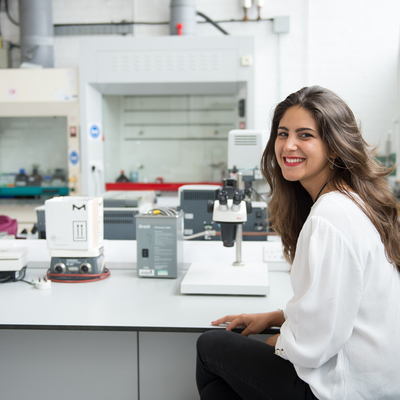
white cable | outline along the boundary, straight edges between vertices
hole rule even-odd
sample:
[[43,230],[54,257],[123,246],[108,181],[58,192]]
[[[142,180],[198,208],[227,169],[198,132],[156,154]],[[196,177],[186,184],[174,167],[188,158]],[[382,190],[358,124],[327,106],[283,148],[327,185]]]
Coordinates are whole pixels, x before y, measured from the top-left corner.
[[248,171],[258,169],[258,167],[251,167],[243,169],[242,169],[238,171],[238,173],[242,173]]
[[214,230],[208,230],[195,234],[187,236],[184,236],[183,239],[188,240],[189,240],[204,236],[207,238],[208,237],[214,236],[216,235],[216,231]]
[[[156,208],[152,209],[147,212],[148,215],[157,215],[172,216],[176,216],[180,213],[179,212],[172,208],[166,207],[162,207],[160,208]],[[157,213],[155,212],[158,211]]]
[[105,191],[105,185],[103,183],[103,178],[102,180],[103,176],[102,172],[99,168],[97,171],[98,171],[99,183],[99,187],[100,191],[98,196],[101,196]]
[[96,177],[95,170],[92,169],[92,175],[94,186],[94,196],[98,195],[97,194],[97,182]]

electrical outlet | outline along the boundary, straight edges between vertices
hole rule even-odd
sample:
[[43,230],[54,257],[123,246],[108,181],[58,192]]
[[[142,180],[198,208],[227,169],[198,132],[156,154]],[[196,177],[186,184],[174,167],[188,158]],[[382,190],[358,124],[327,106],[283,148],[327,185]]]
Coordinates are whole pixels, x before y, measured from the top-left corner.
[[92,161],[90,164],[93,172],[99,172],[103,171],[103,163],[100,161]]
[[286,261],[283,255],[283,251],[282,244],[279,242],[272,242],[265,245],[264,246],[264,252],[263,256],[264,262],[286,262]]
[[290,265],[285,258],[283,254],[283,248],[281,242],[270,242],[265,244],[263,248],[263,258],[264,262],[268,263],[268,269],[271,271],[290,271]]
[[253,65],[253,57],[250,55],[245,55],[241,56],[241,65],[244,66],[249,66]]

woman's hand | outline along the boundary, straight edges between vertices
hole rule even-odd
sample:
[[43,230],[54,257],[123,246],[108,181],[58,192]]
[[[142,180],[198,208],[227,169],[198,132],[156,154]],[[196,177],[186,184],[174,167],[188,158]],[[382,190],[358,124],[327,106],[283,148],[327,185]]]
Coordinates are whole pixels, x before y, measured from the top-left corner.
[[234,329],[240,325],[245,325],[246,328],[242,331],[241,335],[247,336],[251,334],[257,334],[273,326],[279,327],[283,324],[284,320],[281,311],[274,311],[276,312],[265,313],[249,314],[233,315],[229,315],[212,322],[214,326],[224,323],[228,323],[226,329],[230,331]]
[[277,334],[272,336],[267,339],[266,344],[271,345],[269,346],[275,347],[279,336],[281,335],[279,334]]

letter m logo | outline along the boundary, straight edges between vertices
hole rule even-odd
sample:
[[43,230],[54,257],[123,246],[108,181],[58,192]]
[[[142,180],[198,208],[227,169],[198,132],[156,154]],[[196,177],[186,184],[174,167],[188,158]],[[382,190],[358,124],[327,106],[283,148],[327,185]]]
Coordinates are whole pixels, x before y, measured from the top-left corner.
[[75,209],[78,210],[82,210],[80,209],[86,210],[86,205],[84,204],[80,207],[79,207],[75,205],[72,206],[72,210],[74,211]]

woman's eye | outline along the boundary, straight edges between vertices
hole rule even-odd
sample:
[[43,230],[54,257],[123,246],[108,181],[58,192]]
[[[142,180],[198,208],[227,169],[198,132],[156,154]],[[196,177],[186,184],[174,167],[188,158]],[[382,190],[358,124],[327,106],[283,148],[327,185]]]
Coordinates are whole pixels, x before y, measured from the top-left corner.
[[308,133],[302,133],[300,136],[300,137],[305,138],[310,138],[314,136]]
[[281,137],[285,137],[289,135],[285,132],[278,132],[278,136]]

